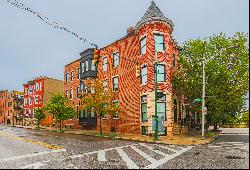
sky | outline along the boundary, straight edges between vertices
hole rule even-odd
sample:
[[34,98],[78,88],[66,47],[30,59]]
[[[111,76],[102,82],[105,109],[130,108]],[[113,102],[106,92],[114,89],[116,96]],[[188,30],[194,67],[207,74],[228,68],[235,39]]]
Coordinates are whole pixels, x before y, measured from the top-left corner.
[[[54,28],[42,22],[38,17],[9,4],[6,0],[1,0],[0,5],[0,89],[17,90],[23,90],[22,84],[38,76],[47,76],[63,80],[64,72],[64,66],[74,60],[80,58],[79,53],[92,46],[87,44],[68,33]],[[101,47],[105,46],[126,35],[127,30],[130,26],[134,26],[142,17],[150,5],[151,0],[52,0],[17,0],[32,9],[41,13]],[[249,33],[249,0],[164,0],[155,0],[156,4],[160,8],[164,15],[173,21],[174,25],[174,29],[173,36],[180,45],[190,39],[203,38],[223,32],[230,36],[237,32],[244,32]]]

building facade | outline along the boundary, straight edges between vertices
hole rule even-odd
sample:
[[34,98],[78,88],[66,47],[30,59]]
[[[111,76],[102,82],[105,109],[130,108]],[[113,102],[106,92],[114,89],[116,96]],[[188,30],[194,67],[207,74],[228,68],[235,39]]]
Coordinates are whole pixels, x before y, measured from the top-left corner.
[[[35,124],[35,120],[34,116],[36,108],[41,108],[48,102],[50,98],[53,93],[62,93],[62,95],[64,90],[63,85],[63,81],[50,78],[46,77],[38,77],[28,82],[25,84],[23,84],[24,89],[23,106],[23,113],[24,125],[31,125]],[[43,122],[42,120],[42,125],[49,126],[54,123],[53,116],[48,116],[48,114]]]
[[[178,46],[172,37],[173,29],[173,25],[172,21],[166,18],[153,1],[151,5],[141,20],[133,27],[129,28],[126,36],[101,49],[102,51],[102,57],[97,67],[98,73],[97,77],[102,80],[105,85],[112,89],[116,94],[116,99],[112,102],[116,102],[119,107],[123,112],[117,117],[108,116],[102,120],[103,127],[104,131],[109,132],[132,133],[146,135],[153,135],[156,127],[155,120],[155,74],[154,65],[156,60],[158,64],[157,67],[158,78],[157,89],[157,111],[159,122],[159,134],[164,135],[171,135],[178,132],[180,127],[185,134],[187,128],[183,123],[186,118],[184,96],[176,96],[171,82],[175,71],[178,66]],[[99,129],[98,118],[96,129]],[[136,72],[138,66],[140,71]]]
[[2,90],[4,91],[0,91],[0,123],[8,125],[16,125],[18,121],[19,116],[21,115],[22,107],[22,100],[23,94],[22,92],[14,91]]
[[[77,114],[79,110],[79,100],[80,82],[80,75],[81,71],[80,64],[80,59],[78,59],[70,63],[65,66],[64,77],[64,92],[65,96],[69,99],[71,104],[74,108],[74,109]],[[67,128],[67,127],[72,128],[80,128],[78,117],[78,113],[74,118],[69,120],[65,120],[63,123],[63,126]]]

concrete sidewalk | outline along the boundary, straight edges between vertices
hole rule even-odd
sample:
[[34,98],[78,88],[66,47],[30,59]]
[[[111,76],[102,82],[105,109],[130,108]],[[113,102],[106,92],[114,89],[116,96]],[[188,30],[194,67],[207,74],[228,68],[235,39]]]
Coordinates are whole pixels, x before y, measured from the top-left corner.
[[[115,139],[124,140],[153,143],[167,144],[180,145],[199,145],[211,143],[219,134],[218,133],[206,138],[203,140],[201,136],[202,135],[184,135],[164,136],[159,136],[159,140],[158,141],[154,141],[154,137],[150,136],[145,136],[134,134],[130,134],[110,133],[106,134],[105,131],[102,137],[103,137]],[[96,136],[100,137],[99,131],[93,130],[83,130],[67,129],[63,129],[64,133],[70,134],[81,135]],[[39,130],[55,131],[60,129],[59,128],[47,127],[40,127],[43,128]],[[36,126],[24,126],[16,125],[15,127],[21,128],[32,129],[36,129]]]

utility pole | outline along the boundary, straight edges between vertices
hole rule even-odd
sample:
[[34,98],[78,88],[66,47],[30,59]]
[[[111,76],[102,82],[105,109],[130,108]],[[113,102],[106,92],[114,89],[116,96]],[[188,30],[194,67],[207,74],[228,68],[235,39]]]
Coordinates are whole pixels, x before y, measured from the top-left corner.
[[157,57],[157,53],[155,50],[155,61],[154,65],[155,77],[155,129],[154,140],[159,140],[158,137],[158,116],[157,111],[158,113],[157,108],[157,101],[158,97],[157,88],[158,83],[157,76],[158,71],[157,68],[158,62]]
[[202,139],[205,139],[204,133],[205,129],[205,59],[203,58],[202,66],[203,68],[202,67],[203,71],[203,84],[202,99]]

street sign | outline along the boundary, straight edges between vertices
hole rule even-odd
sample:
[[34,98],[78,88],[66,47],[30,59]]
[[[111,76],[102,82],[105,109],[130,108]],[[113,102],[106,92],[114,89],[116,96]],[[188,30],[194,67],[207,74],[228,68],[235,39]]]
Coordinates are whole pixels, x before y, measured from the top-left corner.
[[203,114],[207,114],[207,107],[204,107],[203,112]]
[[202,102],[202,99],[200,98],[198,98],[194,100],[193,103],[197,103]]

